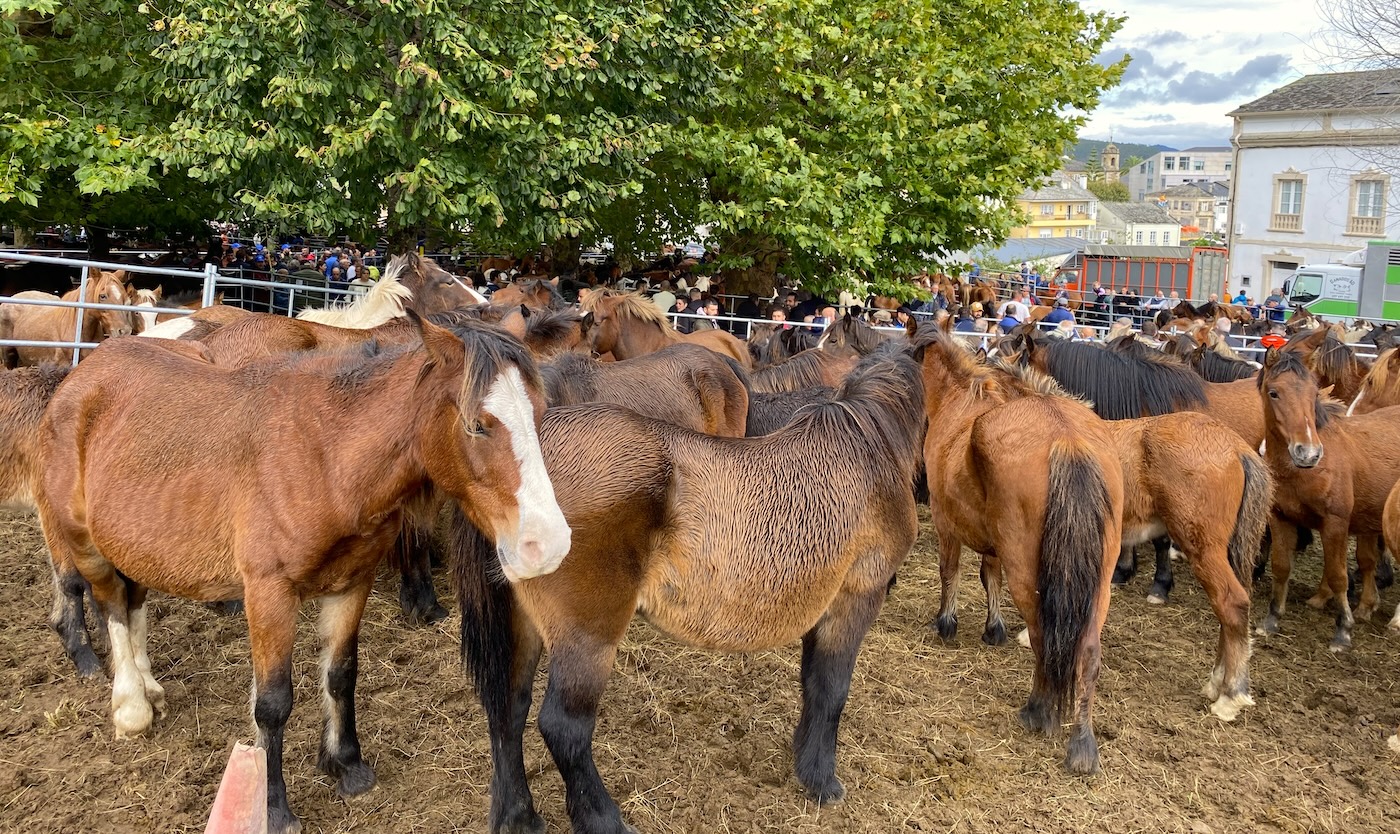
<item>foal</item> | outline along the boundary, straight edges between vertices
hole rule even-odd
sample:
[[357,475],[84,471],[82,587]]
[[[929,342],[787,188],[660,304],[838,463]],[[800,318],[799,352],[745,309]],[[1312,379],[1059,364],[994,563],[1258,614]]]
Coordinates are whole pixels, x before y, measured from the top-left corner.
[[[493,562],[509,577],[529,578],[553,571],[568,551],[570,535],[541,460],[535,426],[544,404],[533,365],[521,345],[488,325],[465,328],[462,337],[423,322],[418,347],[288,356],[234,370],[212,365],[197,344],[134,338],[110,342],[74,370],[57,390],[40,426],[45,469],[36,495],[40,518],[58,576],[78,574],[91,583],[94,600],[108,624],[113,680],[112,709],[117,738],[144,733],[165,700],[147,657],[145,599],[148,587],[200,601],[244,599],[250,637],[258,744],[268,751],[268,830],[281,834],[301,827],[289,808],[282,771],[283,731],[292,706],[292,650],[298,609],[307,598],[320,598],[326,721],[317,767],[338,779],[342,795],[357,795],[374,785],[374,773],[361,757],[354,712],[359,621],[380,560],[399,530],[401,506],[431,483],[457,499],[474,520],[497,536]],[[151,513],[130,513],[133,503],[158,509]],[[70,620],[59,622],[60,633],[78,626]],[[364,414],[397,416],[365,421]]]
[[[787,426],[761,439],[714,438],[641,417],[623,409],[598,405],[551,409],[540,426],[545,459],[574,535],[574,547],[557,572],[507,584],[496,579],[492,544],[458,519],[455,538],[463,644],[490,726],[493,764],[490,822],[492,832],[541,831],[526,776],[521,743],[541,650],[549,649],[549,682],[537,724],[566,784],[569,814],[576,834],[630,832],[596,770],[591,747],[598,708],[621,638],[638,612],[667,635],[697,646],[720,651],[757,651],[802,639],[802,707],[794,739],[796,775],[808,794],[822,804],[840,799],[845,791],[834,769],[837,732],[860,644],[883,603],[887,584],[917,539],[918,524],[911,486],[923,424],[918,368],[904,356],[876,356],[847,380],[834,402],[805,407]],[[821,478],[792,478],[770,462],[793,454],[829,465]],[[781,512],[792,520],[793,537],[775,541],[751,521]]]

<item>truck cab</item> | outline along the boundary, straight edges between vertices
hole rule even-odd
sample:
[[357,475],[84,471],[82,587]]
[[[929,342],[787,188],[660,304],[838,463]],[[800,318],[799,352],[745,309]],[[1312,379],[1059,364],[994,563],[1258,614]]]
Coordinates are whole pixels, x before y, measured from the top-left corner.
[[1290,306],[1300,306],[1321,317],[1338,319],[1354,318],[1359,315],[1362,268],[1340,264],[1316,264],[1299,267],[1294,274],[1285,280],[1282,288],[1284,296]]

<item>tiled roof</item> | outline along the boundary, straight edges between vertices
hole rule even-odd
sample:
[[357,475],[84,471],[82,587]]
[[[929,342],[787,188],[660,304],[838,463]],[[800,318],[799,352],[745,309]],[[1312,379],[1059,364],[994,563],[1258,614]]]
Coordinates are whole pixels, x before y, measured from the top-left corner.
[[1308,75],[1251,102],[1244,104],[1228,115],[1275,112],[1336,110],[1341,109],[1400,109],[1400,67],[1369,71]]
[[1020,194],[1017,199],[1034,202],[1059,201],[1092,201],[1097,199],[1092,192],[1071,182],[1059,182],[1052,185],[1043,185],[1039,188],[1027,189]]
[[1124,223],[1177,225],[1177,221],[1163,209],[1154,204],[1129,202],[1101,202],[1100,211],[1108,211]]

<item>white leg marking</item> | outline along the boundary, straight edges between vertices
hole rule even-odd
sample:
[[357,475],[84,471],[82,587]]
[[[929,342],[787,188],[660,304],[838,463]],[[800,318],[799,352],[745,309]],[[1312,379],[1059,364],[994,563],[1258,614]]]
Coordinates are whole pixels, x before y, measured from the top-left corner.
[[509,434],[520,474],[520,485],[515,494],[519,515],[519,529],[512,531],[502,531],[497,534],[498,550],[507,579],[515,580],[548,574],[556,569],[571,547],[571,531],[558,504],[542,456],[534,419],[534,410],[518,368],[508,368],[493,382],[483,403],[483,409],[496,417]]
[[129,613],[130,629],[130,638],[134,651],[135,665],[141,674],[146,697],[157,714],[165,715],[165,693],[152,674],[148,651],[148,623],[146,606],[144,602],[141,607]]
[[108,618],[111,663],[113,668],[113,684],[112,701],[113,721],[117,738],[125,738],[142,734],[149,728],[153,715],[151,706],[146,699],[145,686],[141,672],[136,665],[127,624],[114,615]]
[[1027,649],[1031,648],[1030,637],[1028,628],[1023,628],[1019,633],[1017,637],[1018,644]]

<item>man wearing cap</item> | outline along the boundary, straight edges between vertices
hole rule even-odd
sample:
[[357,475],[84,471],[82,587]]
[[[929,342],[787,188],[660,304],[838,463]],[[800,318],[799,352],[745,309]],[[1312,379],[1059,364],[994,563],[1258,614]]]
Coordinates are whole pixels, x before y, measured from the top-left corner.
[[1069,309],[1067,300],[1063,298],[1056,298],[1053,310],[1042,319],[1043,323],[1057,325],[1062,322],[1068,322],[1072,324],[1076,321],[1074,315]]
[[957,332],[985,332],[984,310],[981,302],[975,302],[968,308],[968,314],[961,317],[953,329]]

